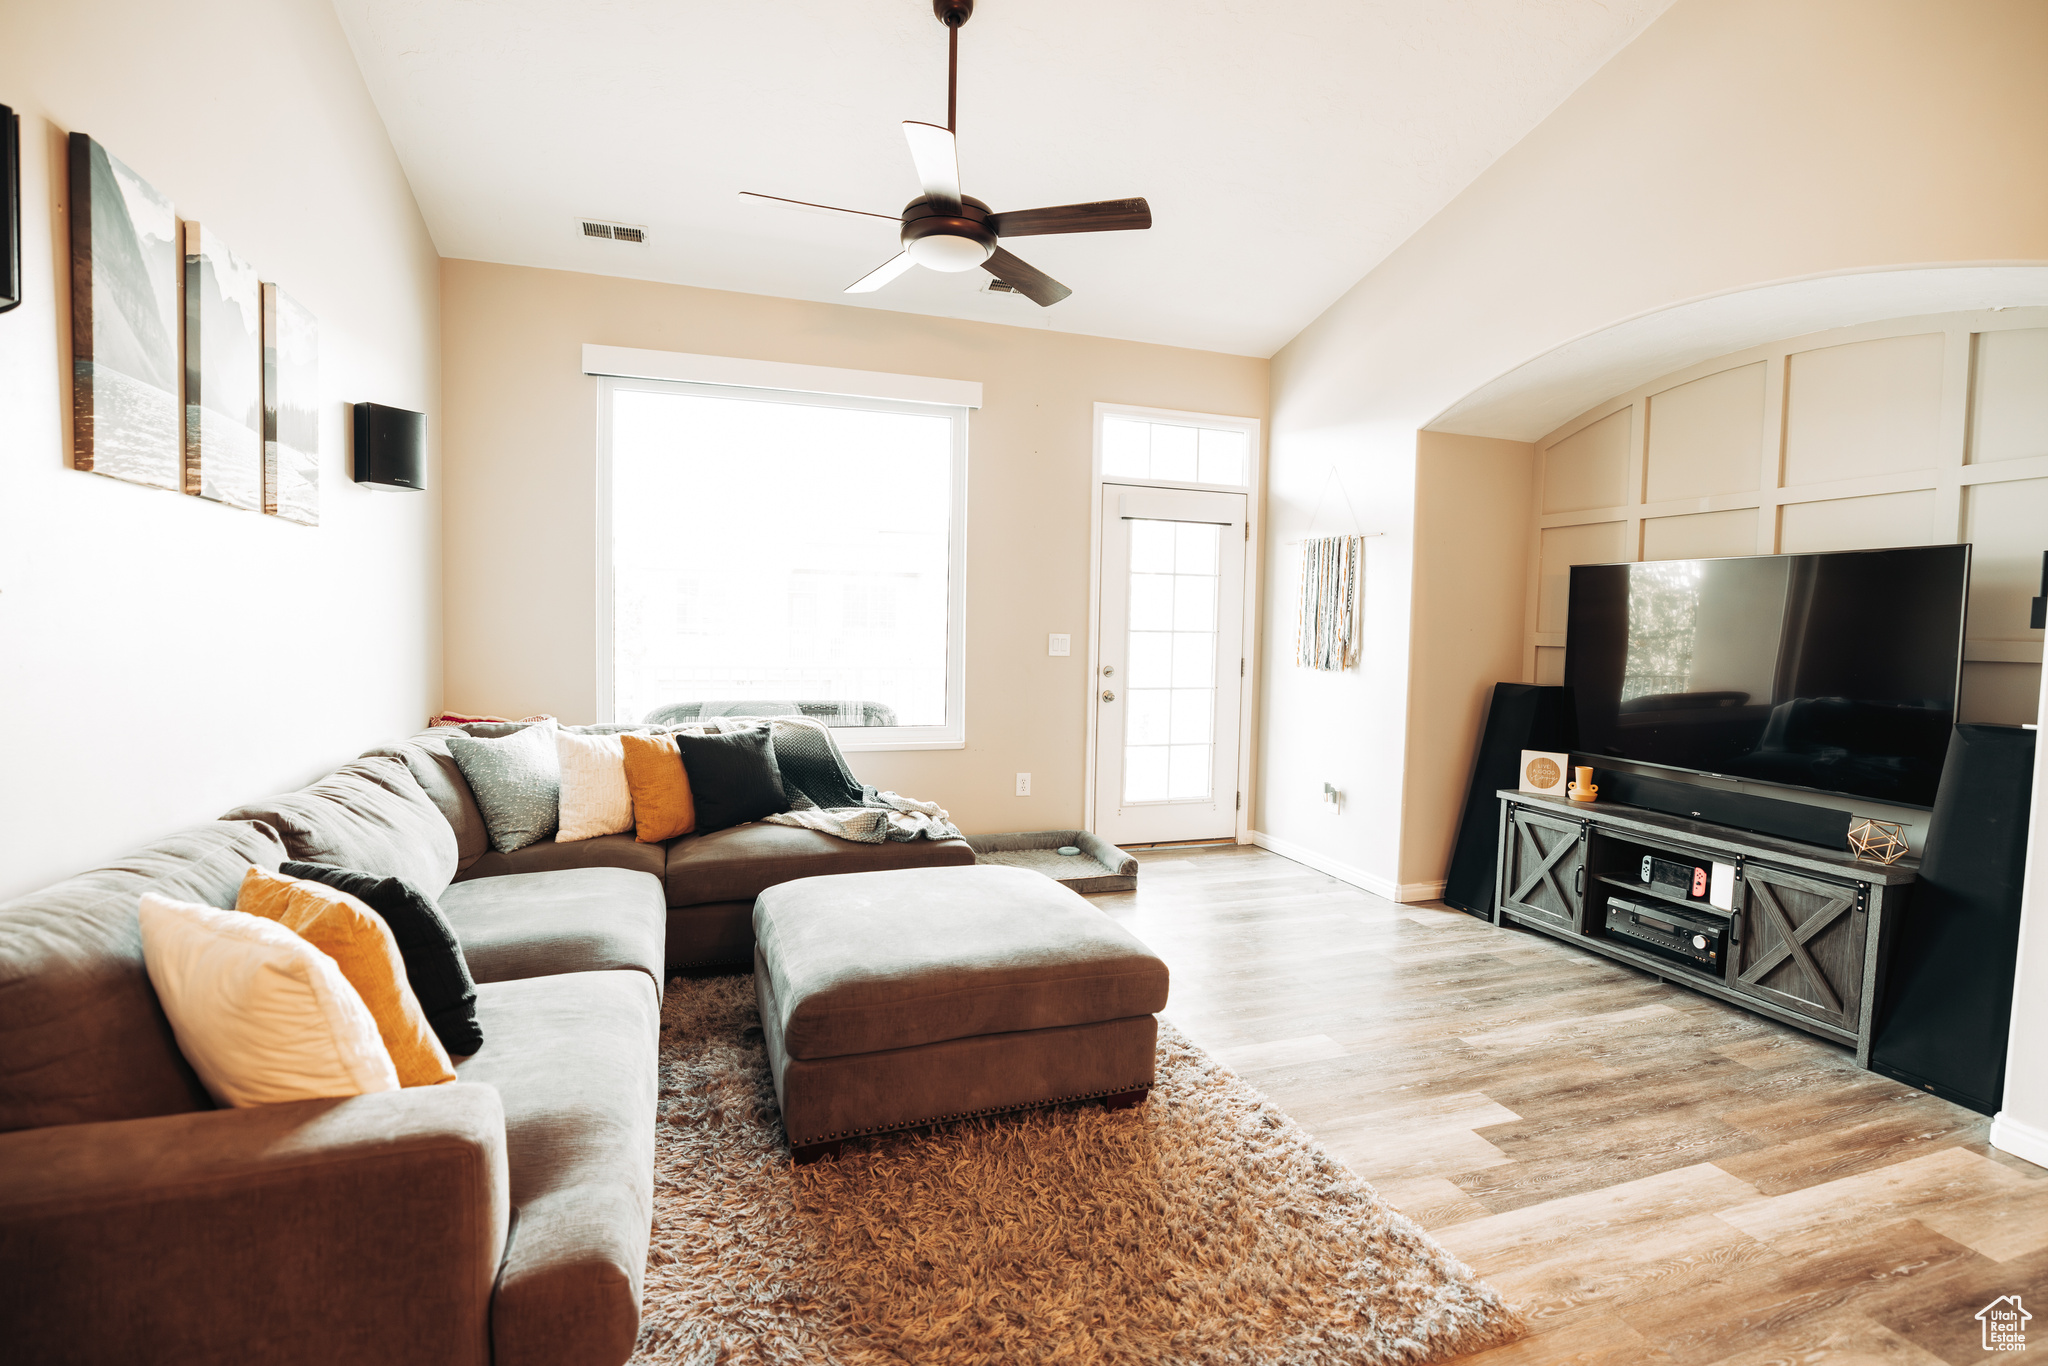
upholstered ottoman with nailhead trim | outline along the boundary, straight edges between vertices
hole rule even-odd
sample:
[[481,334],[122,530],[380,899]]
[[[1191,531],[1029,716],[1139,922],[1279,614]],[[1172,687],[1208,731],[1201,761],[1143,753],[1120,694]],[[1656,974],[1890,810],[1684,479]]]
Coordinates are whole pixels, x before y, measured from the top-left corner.
[[1142,1102],[1154,1079],[1156,1020],[1168,997],[1168,967],[1137,938],[1084,898],[1034,870],[983,865],[866,872],[799,879],[768,888],[755,901],[755,984],[777,1097],[793,1152],[800,1163],[835,1153],[844,1138],[1065,1101],[1100,1100],[1119,1106]]

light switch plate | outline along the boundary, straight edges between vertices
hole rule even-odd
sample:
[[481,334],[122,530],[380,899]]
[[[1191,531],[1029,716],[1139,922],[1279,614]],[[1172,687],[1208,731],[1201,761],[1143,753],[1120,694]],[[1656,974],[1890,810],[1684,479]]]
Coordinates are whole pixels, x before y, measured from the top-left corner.
[[1056,657],[1071,656],[1071,634],[1059,633],[1053,633],[1048,635],[1048,655]]

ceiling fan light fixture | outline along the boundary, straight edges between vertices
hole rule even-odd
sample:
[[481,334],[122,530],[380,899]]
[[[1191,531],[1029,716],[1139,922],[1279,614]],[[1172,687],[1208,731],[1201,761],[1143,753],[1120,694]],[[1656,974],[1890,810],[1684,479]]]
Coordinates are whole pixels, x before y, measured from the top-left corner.
[[950,273],[965,272],[979,267],[992,255],[993,245],[967,236],[950,234],[930,234],[907,242],[904,249],[917,264],[933,270]]

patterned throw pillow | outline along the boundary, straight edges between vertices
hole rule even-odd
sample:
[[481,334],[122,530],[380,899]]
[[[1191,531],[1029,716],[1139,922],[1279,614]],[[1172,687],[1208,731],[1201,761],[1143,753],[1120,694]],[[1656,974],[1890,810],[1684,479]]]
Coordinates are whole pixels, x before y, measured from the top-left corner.
[[622,735],[577,733],[561,730],[556,737],[561,774],[559,827],[555,836],[556,842],[572,842],[635,829],[634,809],[626,771]]
[[535,723],[503,737],[487,739],[451,735],[446,743],[479,805],[495,849],[508,854],[546,838],[555,832],[559,818],[560,769],[556,744],[557,722],[551,720]]

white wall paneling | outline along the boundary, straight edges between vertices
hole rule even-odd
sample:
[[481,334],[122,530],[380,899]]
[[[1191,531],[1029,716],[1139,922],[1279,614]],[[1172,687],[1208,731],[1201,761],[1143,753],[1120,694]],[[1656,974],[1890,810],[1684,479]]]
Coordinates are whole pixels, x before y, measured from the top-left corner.
[[1961,718],[2014,724],[2036,720],[2043,633],[2027,626],[2027,601],[2038,592],[2041,556],[2048,548],[2048,308],[2016,308],[1896,320],[1794,338],[1712,360],[1655,380],[1587,411],[1538,442],[1524,676],[1547,683],[1561,678],[1565,601],[1570,565],[1627,560],[1835,550],[1970,541],[1975,549]]

